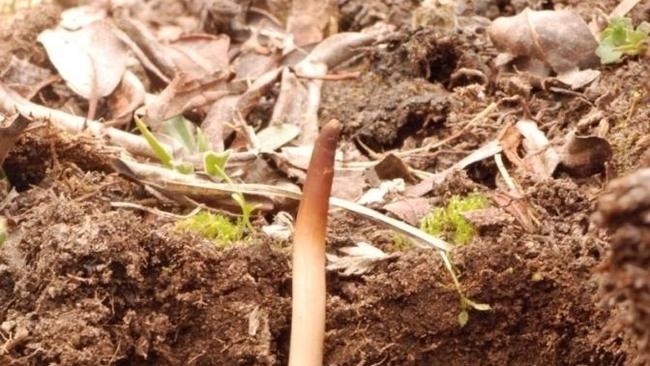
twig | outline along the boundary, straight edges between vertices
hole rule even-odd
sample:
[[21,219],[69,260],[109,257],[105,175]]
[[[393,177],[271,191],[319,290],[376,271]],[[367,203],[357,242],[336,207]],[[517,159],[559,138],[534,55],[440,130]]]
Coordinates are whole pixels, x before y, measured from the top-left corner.
[[609,17],[624,16],[636,6],[640,1],[641,0],[622,0],[612,11],[609,15]]
[[[10,114],[17,112],[28,118],[48,120],[52,122],[57,126],[69,132],[76,133],[87,131],[99,138],[107,137],[110,143],[120,146],[132,154],[142,156],[153,158],[157,158],[157,156],[143,137],[129,133],[113,127],[107,127],[103,124],[97,121],[87,119],[43,106],[37,104],[27,100],[11,90],[0,82],[0,111]],[[246,161],[254,159],[258,154],[254,151],[247,152],[236,152],[231,154],[230,161]],[[176,148],[161,141],[161,146],[171,154]],[[202,161],[189,159],[196,166],[202,166]]]
[[[76,116],[57,110],[49,108],[30,102],[8,88],[4,84],[0,83],[0,110],[9,113],[13,113],[17,111],[24,116],[36,119],[44,119],[49,120],[65,130],[72,132],[80,132],[87,130],[98,137],[107,136],[112,143],[123,147],[133,154],[151,157],[155,158],[155,155],[144,138],[115,128],[107,128],[97,121],[92,120],[88,120],[82,117]],[[164,145],[167,150],[171,152],[172,150],[170,146]]]
[[517,193],[521,193],[517,188],[513,180],[509,174],[506,168],[502,158],[501,153],[497,153],[494,157],[497,167],[504,180],[510,191]]
[[202,206],[198,206],[187,215],[180,215],[167,212],[158,209],[145,206],[129,202],[110,202],[111,207],[120,208],[127,208],[141,210],[158,216],[167,218],[172,219],[186,219],[191,217],[197,214],[202,210]]
[[334,74],[316,75],[309,75],[298,72],[296,72],[296,76],[300,78],[319,80],[332,81],[337,81],[351,79],[358,79],[361,73],[357,71],[352,72],[343,72]]
[[464,134],[468,129],[484,119],[490,115],[497,107],[497,103],[493,102],[484,109],[473,118],[458,131],[445,139],[442,140],[435,143],[428,144],[419,148],[398,152],[394,154],[401,157],[419,153],[426,152],[444,145],[456,139]]

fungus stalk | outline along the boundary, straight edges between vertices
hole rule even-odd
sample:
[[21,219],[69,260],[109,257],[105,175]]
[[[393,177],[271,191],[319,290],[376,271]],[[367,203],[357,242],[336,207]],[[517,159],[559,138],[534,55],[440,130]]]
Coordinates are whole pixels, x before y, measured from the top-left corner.
[[309,166],[296,221],[293,250],[292,315],[289,366],[322,366],[325,331],[326,285],[325,272],[325,239],[330,196],[334,172],[334,157],[340,129],[340,122],[333,120],[324,126],[315,143]]

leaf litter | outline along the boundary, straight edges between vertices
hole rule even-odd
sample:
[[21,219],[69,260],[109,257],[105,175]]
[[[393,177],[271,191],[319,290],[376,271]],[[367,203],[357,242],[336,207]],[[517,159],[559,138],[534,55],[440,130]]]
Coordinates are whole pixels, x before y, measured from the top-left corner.
[[[624,364],[643,361],[645,334],[640,321],[620,347],[621,308],[597,306],[599,299],[624,292],[641,320],[645,300],[625,280],[644,273],[627,273],[620,251],[637,251],[642,259],[644,247],[620,238],[632,234],[643,245],[644,182],[633,173],[645,150],[648,64],[642,52],[628,53],[619,66],[601,67],[596,50],[610,34],[586,23],[599,7],[563,6],[544,11],[534,0],[499,8],[457,1],[428,1],[417,7],[409,2],[243,2],[202,0],[183,3],[97,3],[65,10],[56,22],[13,23],[0,47],[11,55],[0,70],[0,110],[8,127],[0,128],[0,150],[6,177],[2,182],[0,217],[10,244],[0,248],[0,270],[6,280],[0,288],[0,332],[5,340],[0,361],[21,364],[286,364],[290,318],[288,248],[301,187],[318,127],[334,117],[342,122],[344,138],[337,154],[328,239],[328,321],[325,354],[326,364],[475,364],[477,359],[494,364],[530,364],[530,351],[539,355],[534,364]],[[418,230],[421,220],[458,198],[485,195],[490,206],[461,213],[464,223],[476,231],[465,246],[456,246]],[[224,250],[200,235],[174,229],[179,217],[217,214],[235,218],[252,210],[251,226]],[[639,7],[629,3],[601,5],[605,11],[629,13],[631,24],[641,24]],[[599,201],[597,223],[613,227],[629,220],[624,233],[611,236],[588,222]],[[609,178],[632,174],[611,183],[614,199],[601,193]],[[591,273],[604,261],[608,264],[605,282]],[[39,6],[14,15],[34,20]],[[612,283],[614,291],[599,292],[596,287]],[[617,212],[611,202],[629,205]],[[30,44],[32,48],[13,46],[12,41]]]

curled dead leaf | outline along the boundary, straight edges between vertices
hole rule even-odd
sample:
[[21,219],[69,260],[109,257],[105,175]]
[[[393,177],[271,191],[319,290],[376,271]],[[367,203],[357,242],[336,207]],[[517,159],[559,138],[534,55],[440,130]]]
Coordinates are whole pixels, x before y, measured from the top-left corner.
[[120,84],[110,96],[108,99],[108,104],[111,111],[111,120],[106,123],[109,124],[116,124],[118,125],[128,123],[131,119],[134,111],[144,103],[145,97],[145,89],[141,81],[134,74],[129,71],[126,71]]
[[416,180],[409,167],[404,161],[394,154],[390,153],[374,166],[374,170],[376,173],[378,178],[382,180],[390,180],[398,178],[402,178],[409,183],[416,183]]
[[598,66],[598,58],[595,53],[598,43],[583,19],[578,15],[568,10],[549,11],[551,10],[537,11],[526,9],[522,12],[514,16],[497,18],[488,29],[488,33],[497,48],[513,55],[533,58],[543,61],[558,74],[577,68],[585,68]]
[[125,72],[128,55],[126,47],[122,43],[111,31],[106,21],[96,21],[72,32],[62,28],[49,29],[44,31],[38,36],[38,40],[44,47],[50,60],[61,76],[72,90],[86,99],[104,97],[112,93],[120,82]]
[[577,136],[571,133],[568,137],[566,142],[560,150],[561,162],[559,168],[563,171],[574,177],[585,177],[602,172],[605,168],[605,163],[611,159],[613,152],[611,146],[607,140],[596,136]]
[[208,34],[191,34],[182,37],[168,45],[164,45],[162,49],[166,52],[177,69],[191,77],[197,79],[211,75],[217,72],[227,70],[229,66],[228,51],[230,44],[230,40],[227,36],[223,35],[216,36]]
[[226,72],[219,72],[215,74],[198,80],[180,72],[165,89],[151,101],[146,104],[148,122],[154,131],[159,128],[161,122],[191,109],[207,105],[225,96],[236,92],[230,90],[227,83],[228,79],[231,75]]

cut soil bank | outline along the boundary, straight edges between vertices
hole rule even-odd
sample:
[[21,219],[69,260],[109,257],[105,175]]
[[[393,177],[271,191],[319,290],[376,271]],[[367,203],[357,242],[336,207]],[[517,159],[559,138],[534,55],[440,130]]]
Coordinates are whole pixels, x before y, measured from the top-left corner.
[[[241,243],[221,251],[210,241],[176,230],[173,220],[142,210],[116,208],[110,203],[123,202],[184,214],[180,208],[112,172],[110,160],[115,151],[85,136],[69,136],[46,124],[25,133],[2,166],[18,192],[15,196],[0,189],[0,215],[7,218],[10,235],[0,251],[0,365],[283,365],[287,364],[291,316],[291,252],[286,243],[271,242],[259,232]],[[604,175],[577,180],[562,176],[539,183],[523,176],[519,181],[540,225],[531,233],[512,220],[481,227],[474,241],[453,251],[453,262],[468,298],[492,306],[489,312],[472,311],[464,328],[458,324],[459,296],[437,253],[432,250],[394,250],[393,233],[342,211],[331,211],[327,252],[365,240],[395,255],[363,275],[347,276],[328,271],[325,365],[625,365],[641,360],[644,350],[627,338],[625,315],[631,301],[641,328],[647,322],[646,299],[634,297],[626,262],[645,265],[648,247],[626,238],[647,230],[630,228],[617,236],[611,259],[607,235],[590,223],[597,199],[609,176]],[[522,116],[533,116],[550,139],[559,140],[572,128],[585,135],[608,125],[606,136],[615,151],[608,174],[634,172],[644,151],[650,146],[648,87],[650,69],[647,60],[629,60],[619,66],[603,68],[601,80],[583,92],[555,92],[531,87],[516,75],[502,75],[490,64],[496,53],[484,32],[484,23],[471,23],[454,36],[441,36],[430,31],[405,29],[412,3],[372,1],[367,5],[395,15],[389,20],[403,29],[385,44],[371,48],[357,67],[364,72],[359,79],[325,83],[319,119],[341,119],[346,139],[378,150],[418,146],[426,139],[442,140],[452,135],[491,102],[501,102],[501,110],[440,150],[409,158],[410,166],[431,171],[441,171],[494,137],[498,130]],[[41,30],[56,23],[57,9],[41,7],[18,14],[0,33],[0,54],[14,54],[48,68],[46,57],[34,41]],[[493,164],[479,163],[452,176],[432,190],[431,200],[442,206],[450,197],[479,191],[489,197],[496,187]],[[541,9],[548,1],[494,1],[480,9],[467,8],[464,13],[495,16],[521,10],[526,4]],[[377,21],[369,11],[354,17],[356,0],[342,4],[341,28],[359,29]],[[54,83],[38,96],[52,108],[77,100],[58,94],[63,85]],[[600,291],[602,267],[608,270],[606,288],[617,296],[623,291],[631,300],[618,304]],[[576,4],[581,15],[605,4],[593,1]],[[650,334],[647,329],[634,329],[634,335],[643,341]],[[618,227],[617,214],[609,207],[611,227]],[[644,16],[638,8],[633,14],[636,20]],[[606,11],[618,3],[608,1]]]
[[[152,199],[138,186],[111,174],[82,170],[72,160],[60,159],[44,161],[50,167],[36,186],[20,193],[2,210],[13,232],[1,251],[0,313],[3,332],[14,335],[6,344],[2,364],[119,365],[277,365],[286,364],[290,318],[290,251],[253,237],[250,244],[220,251],[210,242],[176,232],[168,221],[136,211],[111,208],[110,202],[152,203]],[[536,365],[613,365],[625,361],[618,337],[602,338],[601,329],[608,323],[611,313],[596,306],[597,283],[591,273],[606,251],[603,242],[585,234],[591,205],[571,181],[560,180],[531,188],[529,194],[546,224],[539,234],[527,234],[514,225],[492,228],[470,245],[460,248],[453,257],[469,297],[492,305],[492,312],[471,312],[469,322],[463,329],[457,324],[458,297],[435,251],[410,251],[380,265],[367,275],[345,278],[330,272],[328,282],[326,365],[388,364],[405,365],[531,364]],[[34,156],[74,156],[93,149],[87,145],[57,142],[56,134],[42,132],[25,136],[6,164],[11,167],[23,151],[34,151]],[[441,189],[452,194],[476,187],[474,183],[461,177]],[[337,231],[330,238],[349,245],[359,234],[341,238],[341,223],[353,220],[336,214]]]

